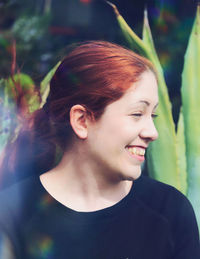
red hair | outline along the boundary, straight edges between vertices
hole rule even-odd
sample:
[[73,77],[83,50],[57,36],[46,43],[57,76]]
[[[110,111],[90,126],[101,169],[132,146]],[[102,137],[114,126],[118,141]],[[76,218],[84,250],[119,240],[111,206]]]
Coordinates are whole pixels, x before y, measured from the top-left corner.
[[112,43],[101,41],[90,41],[88,42],[80,43],[65,57],[52,78],[50,85],[50,94],[45,109],[47,110],[50,117],[55,123],[64,123],[66,126],[66,118],[69,123],[69,113],[72,106],[76,104],[81,104],[91,113],[96,120],[101,116],[106,106],[110,103],[120,98],[130,86],[133,83],[139,80],[142,73],[149,70],[156,74],[152,63],[145,58],[140,56],[132,51]]
[[[68,54],[63,60],[57,69],[50,83],[50,93],[45,106],[41,109],[35,112],[31,121],[33,125],[30,130],[26,130],[21,132],[16,142],[16,147],[11,148],[11,153],[15,150],[15,163],[9,163],[12,156],[8,151],[4,164],[5,171],[16,171],[23,172],[32,171],[37,173],[41,173],[47,171],[55,165],[56,148],[58,145],[64,150],[69,143],[72,132],[69,120],[69,115],[71,107],[76,104],[82,104],[96,121],[103,113],[105,108],[108,104],[117,100],[124,94],[131,84],[138,81],[143,73],[150,70],[156,75],[153,65],[145,58],[140,56],[132,51],[112,43],[100,41],[90,41],[77,44]],[[28,151],[24,151],[25,146]]]

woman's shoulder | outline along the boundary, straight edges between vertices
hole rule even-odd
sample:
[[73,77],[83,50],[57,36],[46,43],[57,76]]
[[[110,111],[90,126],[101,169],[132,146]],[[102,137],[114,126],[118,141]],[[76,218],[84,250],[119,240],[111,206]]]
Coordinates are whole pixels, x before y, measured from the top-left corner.
[[150,178],[145,176],[141,176],[138,180],[135,181],[135,197],[145,206],[151,210],[158,214],[165,219],[171,229],[174,237],[177,238],[184,237],[186,234],[188,238],[189,237],[198,238],[199,237],[197,223],[193,208],[190,202],[187,197],[175,188],[169,185]]
[[188,200],[186,196],[174,187],[170,185],[151,178],[147,176],[141,175],[135,182],[134,189],[135,187],[135,195],[137,195],[137,196],[148,200],[152,200],[152,198],[157,198],[155,199],[159,202],[161,200],[165,199],[170,200],[171,198],[174,202],[178,200],[179,201],[188,202]]
[[139,201],[159,215],[164,219],[168,226],[171,233],[171,238],[173,245],[174,243],[175,258],[199,258],[200,252],[199,232],[195,215],[193,208],[188,198],[175,188],[169,185],[160,182],[155,180],[148,177],[142,176],[135,183],[135,195]]
[[135,181],[135,186],[134,184],[135,192],[135,196],[143,202],[153,208],[153,209],[160,210],[160,212],[164,211],[173,212],[177,213],[177,209],[178,210],[182,207],[187,208],[193,212],[193,209],[191,204],[187,197],[182,193],[178,190],[172,186],[161,182],[151,178],[147,176],[142,176]]
[[149,176],[142,174],[139,178],[135,180],[135,186],[140,186],[141,189],[142,185],[147,190],[155,190],[155,192],[158,191],[162,190],[163,191],[171,191],[179,193],[181,192],[177,190],[177,189],[170,185],[162,182],[158,180],[154,179]]

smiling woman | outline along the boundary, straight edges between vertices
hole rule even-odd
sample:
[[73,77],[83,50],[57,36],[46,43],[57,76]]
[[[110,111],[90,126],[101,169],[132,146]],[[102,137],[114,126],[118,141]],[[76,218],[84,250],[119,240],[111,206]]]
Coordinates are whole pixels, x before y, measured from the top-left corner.
[[[62,259],[67,258],[85,258],[89,259],[116,258],[153,259],[157,258],[168,259],[198,259],[200,255],[200,249],[198,231],[196,221],[192,207],[186,197],[172,187],[145,177],[141,175],[141,165],[145,158],[145,152],[150,142],[156,140],[158,136],[153,120],[156,115],[158,100],[156,73],[151,63],[133,52],[115,44],[99,41],[93,41],[77,44],[62,61],[50,83],[50,93],[44,108],[34,114],[34,127],[31,132],[33,156],[36,165],[44,163],[39,176],[32,176],[10,187],[0,195],[0,232],[2,245],[1,258],[25,258],[29,259],[44,258]],[[51,152],[56,152],[55,145],[60,147],[64,153],[57,165],[52,167],[49,162]],[[41,155],[37,150],[43,150],[45,144],[54,148]]]

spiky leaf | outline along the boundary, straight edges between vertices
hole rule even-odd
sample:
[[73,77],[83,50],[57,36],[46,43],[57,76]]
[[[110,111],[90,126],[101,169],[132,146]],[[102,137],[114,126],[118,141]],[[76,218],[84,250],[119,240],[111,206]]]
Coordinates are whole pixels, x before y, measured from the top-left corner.
[[41,83],[40,88],[41,101],[40,108],[43,107],[43,106],[45,103],[49,93],[49,83],[55,72],[57,68],[60,64],[62,62],[58,62],[47,74]]
[[187,170],[186,151],[185,141],[184,130],[184,120],[182,112],[182,107],[180,111],[179,118],[177,128],[177,136],[176,141],[178,156],[178,160],[179,174],[178,176],[180,180],[180,191],[186,195],[187,195]]
[[197,219],[200,227],[200,167],[200,119],[199,112],[200,90],[200,76],[199,72],[200,64],[200,5],[197,8],[197,13],[189,40],[189,41],[185,56],[184,67],[182,75],[182,86],[181,90],[183,109],[184,122],[185,134],[186,150],[187,160],[188,182],[188,196],[192,203],[195,209],[197,215]]

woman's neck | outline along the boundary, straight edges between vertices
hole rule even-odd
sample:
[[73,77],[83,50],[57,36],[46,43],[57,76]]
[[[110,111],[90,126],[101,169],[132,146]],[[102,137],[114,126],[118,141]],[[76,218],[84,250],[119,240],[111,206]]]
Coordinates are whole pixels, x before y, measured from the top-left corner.
[[83,153],[84,154],[77,153],[72,150],[65,153],[61,161],[58,166],[48,172],[40,176],[41,182],[46,190],[57,200],[66,206],[78,211],[93,211],[105,208],[113,205],[118,202],[122,199],[128,194],[130,190],[132,185],[132,181],[123,180],[118,178],[119,179],[112,179],[106,176],[105,172],[101,172],[98,168],[89,161],[87,155]]

